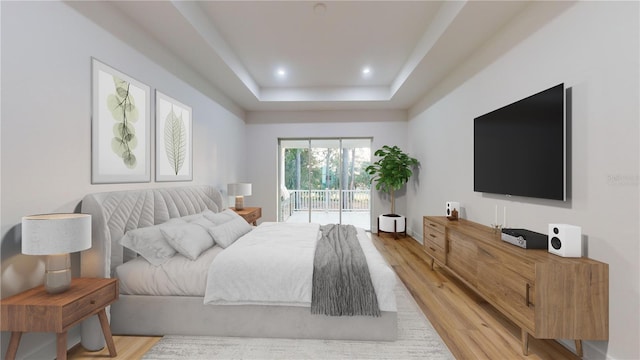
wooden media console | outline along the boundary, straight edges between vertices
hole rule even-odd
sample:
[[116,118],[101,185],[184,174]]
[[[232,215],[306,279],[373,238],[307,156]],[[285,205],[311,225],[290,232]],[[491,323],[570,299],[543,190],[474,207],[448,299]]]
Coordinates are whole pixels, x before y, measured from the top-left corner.
[[577,354],[582,357],[582,340],[608,340],[609,327],[608,322],[609,298],[608,264],[586,258],[566,258],[551,254],[546,250],[524,249],[502,241],[499,232],[489,227],[463,219],[450,222],[446,217],[424,216],[423,221],[424,249],[434,262],[451,273],[521,328],[522,348],[523,354],[527,356],[529,335],[544,339],[575,339]]

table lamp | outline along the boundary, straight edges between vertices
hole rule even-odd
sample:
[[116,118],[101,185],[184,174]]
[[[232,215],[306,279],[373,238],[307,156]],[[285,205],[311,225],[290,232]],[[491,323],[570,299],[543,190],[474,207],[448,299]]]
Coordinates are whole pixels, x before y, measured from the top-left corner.
[[252,185],[249,183],[234,183],[232,184],[228,184],[227,190],[229,196],[235,196],[235,209],[240,210],[244,209],[244,196],[250,196],[252,191]]
[[70,287],[71,280],[70,257],[69,253],[85,250],[91,248],[91,215],[75,213],[57,213],[26,216],[22,218],[22,253],[30,255],[47,255],[46,261],[44,285],[47,292],[53,294],[64,292]]

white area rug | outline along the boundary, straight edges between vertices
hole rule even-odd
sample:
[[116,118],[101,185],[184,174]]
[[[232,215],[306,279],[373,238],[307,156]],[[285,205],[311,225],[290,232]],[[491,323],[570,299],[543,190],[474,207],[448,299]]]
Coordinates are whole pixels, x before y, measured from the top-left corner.
[[395,290],[398,310],[398,340],[393,342],[354,341],[336,340],[279,339],[190,336],[165,336],[142,357],[147,360],[200,359],[424,359],[434,360],[455,359],[447,347],[428,321],[399,279]]

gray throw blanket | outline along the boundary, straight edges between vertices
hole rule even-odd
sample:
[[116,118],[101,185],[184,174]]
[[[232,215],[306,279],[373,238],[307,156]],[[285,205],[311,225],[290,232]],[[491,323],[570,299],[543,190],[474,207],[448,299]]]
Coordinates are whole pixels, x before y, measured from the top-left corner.
[[371,279],[365,255],[357,239],[357,231],[353,225],[344,225],[330,224],[319,227],[322,235],[316,246],[313,275],[311,313],[316,314],[321,314],[333,316],[352,316],[359,315],[380,317],[380,312],[375,291]]

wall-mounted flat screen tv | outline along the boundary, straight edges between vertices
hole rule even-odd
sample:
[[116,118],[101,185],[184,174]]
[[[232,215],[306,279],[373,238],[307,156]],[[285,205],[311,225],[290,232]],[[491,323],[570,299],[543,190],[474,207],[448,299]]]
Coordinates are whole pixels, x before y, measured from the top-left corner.
[[567,122],[565,108],[565,89],[563,83],[478,117],[474,119],[474,191],[480,192],[566,201],[567,197]]

